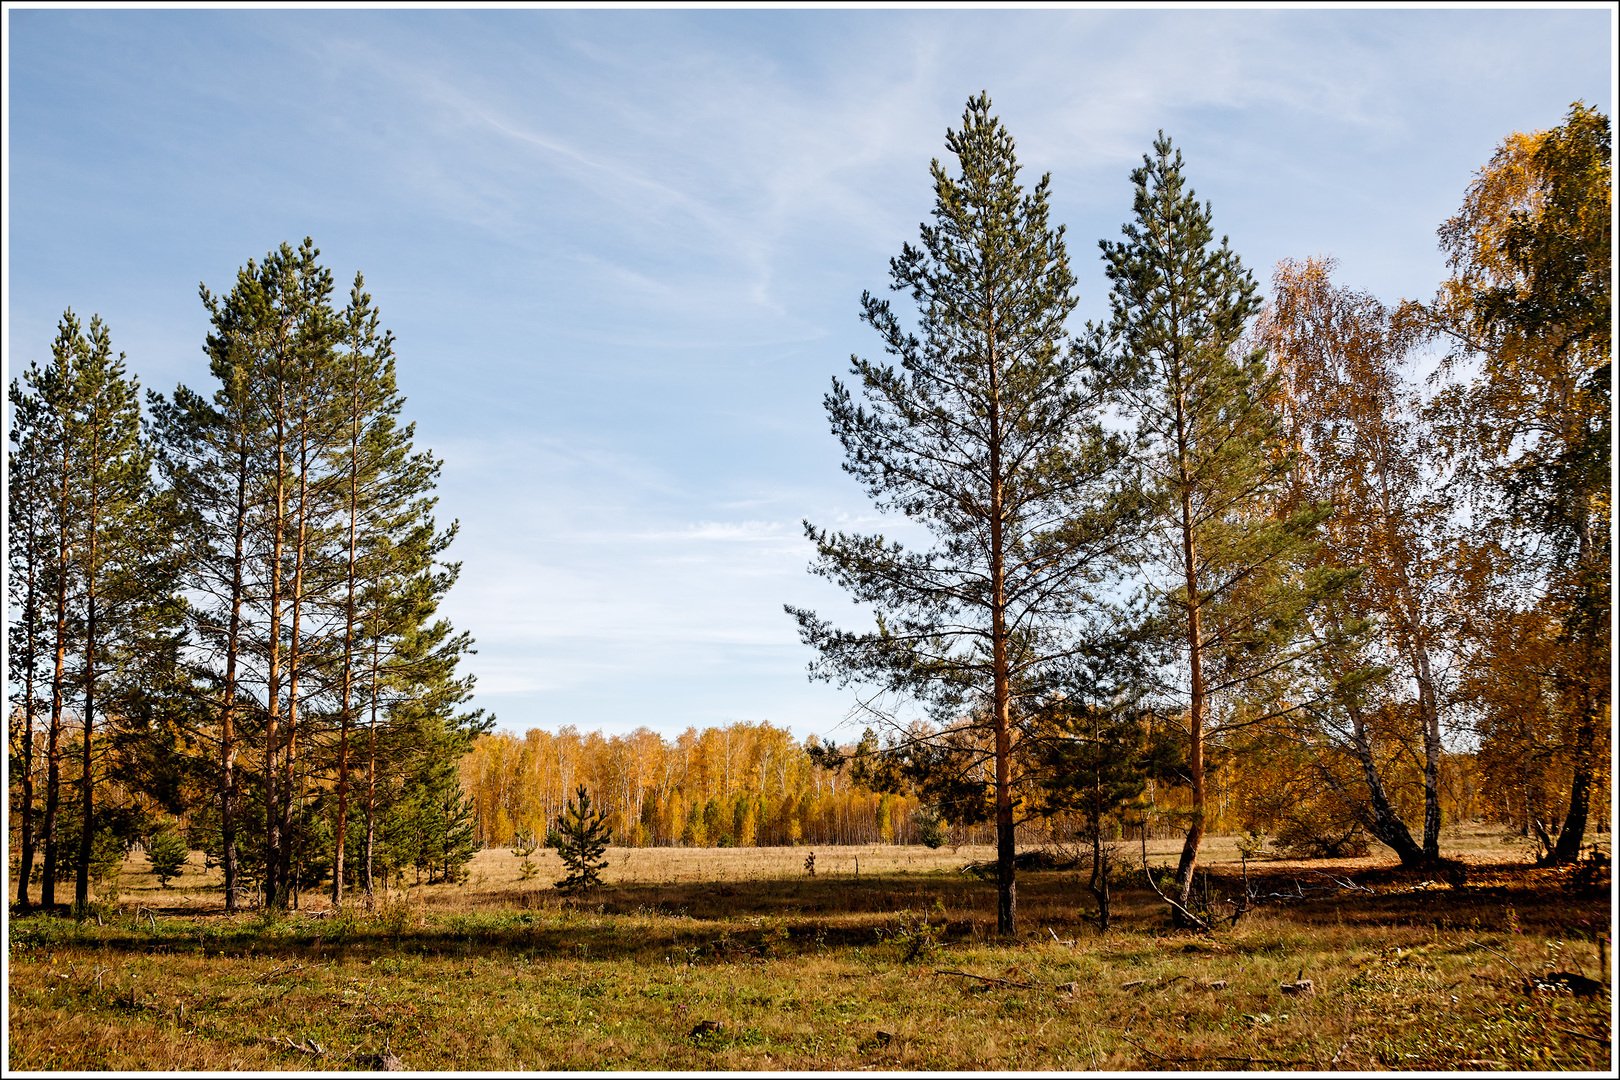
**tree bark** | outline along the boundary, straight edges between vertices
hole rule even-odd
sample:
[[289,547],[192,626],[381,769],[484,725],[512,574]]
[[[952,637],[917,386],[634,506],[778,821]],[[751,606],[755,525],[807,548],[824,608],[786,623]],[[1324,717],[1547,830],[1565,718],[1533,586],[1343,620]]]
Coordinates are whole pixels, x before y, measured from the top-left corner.
[[55,623],[53,644],[54,664],[51,689],[52,700],[47,742],[46,806],[42,826],[43,856],[42,907],[55,906],[56,880],[59,868],[59,853],[56,827],[60,801],[61,734],[65,718],[66,655],[68,644],[68,586],[71,564],[69,481],[72,469],[71,434],[64,423],[60,481],[56,510],[58,517],[57,542],[57,575],[54,606]]
[[[1000,377],[994,321],[987,330],[987,352],[989,399],[989,465],[991,486],[989,495],[990,571],[992,586],[991,634],[992,642],[992,700],[995,755],[995,814],[997,843],[998,935],[1013,936],[1016,932],[1016,846],[1011,767],[1012,738],[1011,697],[1006,610],[1005,496],[1002,473],[1002,437],[1000,407]],[[986,289],[987,302],[993,312],[993,290]]]
[[238,453],[237,492],[234,516],[231,609],[227,632],[225,681],[221,708],[220,787],[222,864],[224,876],[225,904],[227,914],[238,911],[239,872],[235,815],[236,780],[234,768],[235,742],[234,724],[237,693],[237,668],[241,634],[241,611],[244,593],[243,579],[248,511],[248,486],[249,464],[247,451],[244,446]]
[[89,910],[89,882],[94,834],[93,729],[95,716],[98,600],[98,574],[97,570],[99,493],[95,472],[98,465],[98,438],[93,428],[90,449],[90,504],[87,522],[88,542],[86,570],[86,606],[84,697],[82,724],[81,793],[82,823],[75,879],[74,914],[77,919],[85,919]]
[[281,567],[285,537],[285,391],[277,391],[275,508],[272,522],[271,553],[269,568],[267,706],[264,773],[266,832],[262,890],[267,908],[285,910],[286,895],[280,876],[281,854],[283,840],[277,794],[277,775],[281,698],[281,650],[280,645],[282,586]]
[[1433,861],[1413,838],[1407,826],[1394,809],[1376,767],[1360,709],[1350,708],[1352,727],[1352,748],[1361,767],[1368,794],[1370,812],[1369,829],[1378,840],[1395,851],[1403,867],[1418,867],[1428,865]]
[[20,846],[17,897],[18,904],[25,910],[29,907],[29,888],[36,852],[34,821],[34,718],[36,692],[39,602],[37,572],[38,553],[33,532],[30,527],[27,556],[27,579],[23,609],[25,650],[24,663],[23,738],[19,756],[21,768]]
[[1180,495],[1180,524],[1184,587],[1186,594],[1186,636],[1189,662],[1188,763],[1190,818],[1176,873],[1177,902],[1181,907],[1173,913],[1178,926],[1187,922],[1182,910],[1189,908],[1198,855],[1205,829],[1205,786],[1204,731],[1207,702],[1203,671],[1202,611],[1192,495],[1193,478],[1189,475],[1187,465],[1191,444],[1185,389],[1181,387],[1180,354],[1173,359],[1173,376],[1178,384],[1175,391],[1175,414]]

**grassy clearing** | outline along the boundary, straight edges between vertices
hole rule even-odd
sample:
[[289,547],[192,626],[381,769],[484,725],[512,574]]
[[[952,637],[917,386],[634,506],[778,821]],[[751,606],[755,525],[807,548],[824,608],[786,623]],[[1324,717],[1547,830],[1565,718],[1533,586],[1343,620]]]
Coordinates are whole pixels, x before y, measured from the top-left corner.
[[[83,926],[41,915],[11,922],[9,1068],[31,1070],[310,1070],[379,1068],[388,1053],[409,1070],[1191,1070],[1606,1069],[1611,1061],[1610,996],[1535,989],[1533,976],[1568,970],[1609,982],[1596,939],[1610,927],[1609,896],[1578,896],[1561,875],[1528,869],[1489,837],[1473,836],[1469,880],[1456,886],[1399,873],[1382,861],[1249,865],[1256,891],[1308,894],[1266,904],[1217,937],[1171,932],[1151,895],[1125,888],[1118,899],[1119,930],[1100,937],[1080,917],[1082,890],[1074,872],[1027,873],[1020,878],[1021,937],[1011,944],[993,940],[994,888],[956,870],[987,853],[871,848],[854,879],[852,850],[818,852],[816,877],[803,873],[805,849],[619,853],[609,886],[585,902],[568,902],[548,888],[554,866],[521,883],[509,852],[484,852],[467,884],[394,893],[374,912],[326,913],[324,902],[281,920],[203,912],[218,901],[190,873],[169,891],[127,873],[119,909]],[[1361,888],[1312,891],[1324,870]],[[1289,996],[1279,986],[1304,974],[1314,992]],[[1233,888],[1239,880],[1218,863],[1213,888]]]

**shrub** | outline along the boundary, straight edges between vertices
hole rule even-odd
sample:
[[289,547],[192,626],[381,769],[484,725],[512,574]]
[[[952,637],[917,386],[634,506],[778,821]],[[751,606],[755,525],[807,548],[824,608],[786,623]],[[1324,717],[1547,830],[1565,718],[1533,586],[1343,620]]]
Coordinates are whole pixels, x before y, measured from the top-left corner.
[[936,810],[931,807],[923,806],[915,812],[914,819],[920,842],[930,849],[938,849],[946,843],[948,838],[944,822]]

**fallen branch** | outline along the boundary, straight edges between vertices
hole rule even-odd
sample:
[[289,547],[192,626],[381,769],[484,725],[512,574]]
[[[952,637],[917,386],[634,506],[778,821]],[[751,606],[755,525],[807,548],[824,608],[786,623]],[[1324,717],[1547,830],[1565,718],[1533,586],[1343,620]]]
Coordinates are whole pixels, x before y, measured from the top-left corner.
[[1530,975],[1517,965],[1504,953],[1481,942],[1470,939],[1466,943],[1486,950],[1500,957],[1511,967],[1522,976],[1528,979]]
[[1365,892],[1371,893],[1373,890],[1353,882],[1347,875],[1343,880],[1321,871],[1312,871],[1318,875],[1332,882],[1342,890]]
[[1554,1029],[1580,1038],[1589,1040],[1604,1045],[1609,1045],[1610,1040],[1571,1028],[1565,1027],[1561,1025],[1549,1025]]
[[1147,859],[1147,831],[1144,827],[1142,831],[1141,845],[1144,876],[1153,892],[1165,903],[1188,920],[1197,929],[1206,933],[1212,932],[1212,928],[1209,922],[1193,913],[1181,904],[1165,895],[1158,887]]
[[284,1036],[279,1038],[268,1038],[264,1040],[279,1048],[287,1048],[311,1056],[322,1056],[326,1055],[326,1048],[310,1038],[295,1042],[292,1038]]
[[994,977],[979,975],[967,972],[943,969],[935,969],[934,974],[968,978],[992,984],[1016,988],[1037,990],[1045,988],[1037,985]]
[[1144,987],[1153,990],[1159,990],[1164,989],[1178,981],[1191,978],[1185,975],[1175,975],[1161,982],[1154,983],[1149,980],[1137,980],[1121,984],[1121,990],[1129,990]]
[[286,975],[301,971],[304,965],[298,961],[293,961],[285,965],[268,971],[255,980],[255,984],[262,985]]

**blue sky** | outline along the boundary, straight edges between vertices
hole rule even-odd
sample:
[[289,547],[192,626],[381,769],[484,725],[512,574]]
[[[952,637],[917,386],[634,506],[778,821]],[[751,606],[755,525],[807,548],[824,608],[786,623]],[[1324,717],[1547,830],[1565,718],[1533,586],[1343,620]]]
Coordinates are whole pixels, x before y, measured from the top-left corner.
[[440,514],[459,519],[463,574],[446,611],[477,638],[478,701],[511,730],[572,724],[612,732],[768,720],[804,734],[838,734],[855,694],[812,682],[785,602],[855,616],[833,587],[809,576],[800,520],[860,529],[877,523],[841,460],[820,405],[831,378],[877,345],[856,318],[861,290],[887,287],[886,266],[932,208],[927,168],[972,93],[988,90],[1031,180],[1046,170],[1081,288],[1077,323],[1104,316],[1106,293],[1096,241],[1116,237],[1131,208],[1128,175],[1161,127],[1183,148],[1191,183],[1262,283],[1281,257],[1337,256],[1342,281],[1389,299],[1429,296],[1444,273],[1434,234],[1504,135],[1555,125],[1577,98],[1613,114],[1613,15],[1608,5],[1534,9],[539,10],[6,10],[6,370],[45,354],[62,310],[101,314],[146,388],[208,387],[198,282],[223,291],[246,260],[312,235],[342,286],[360,269],[397,343],[401,383],[420,442],[444,458]]

